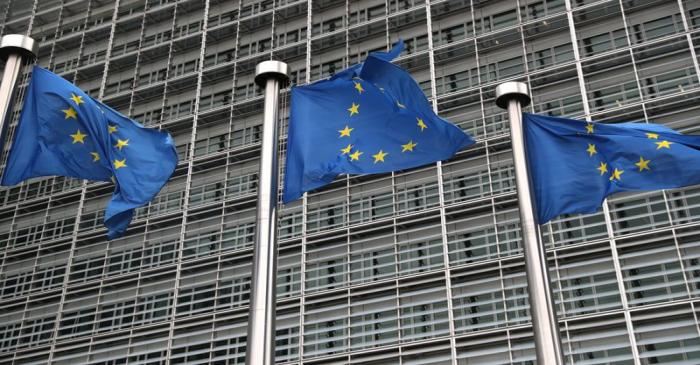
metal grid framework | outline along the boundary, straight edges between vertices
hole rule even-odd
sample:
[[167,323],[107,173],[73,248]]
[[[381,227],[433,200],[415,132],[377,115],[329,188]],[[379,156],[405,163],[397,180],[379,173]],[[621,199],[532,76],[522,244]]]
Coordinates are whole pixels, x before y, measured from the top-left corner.
[[[695,49],[700,46],[700,0],[335,0],[313,1],[277,0],[4,0],[0,5],[0,34],[29,34],[41,43],[38,62],[133,118],[172,133],[182,159],[171,181],[151,204],[139,210],[126,237],[107,242],[101,220],[112,186],[57,177],[33,180],[0,192],[0,364],[232,364],[244,362],[263,99],[253,80],[256,63],[273,58],[290,64],[293,83],[302,84],[326,77],[403,37],[408,47],[397,62],[413,74],[439,113],[472,134],[479,142],[450,160],[401,173],[344,178],[280,210],[276,361],[286,364],[533,364],[534,355],[520,238],[514,175],[505,113],[494,105],[495,85],[512,79],[529,83],[534,101],[529,111],[609,122],[628,120],[661,122],[686,133],[697,133],[700,123],[700,70]],[[700,188],[693,188],[616,196],[598,214],[562,216],[543,227],[567,363],[583,364],[696,364],[700,356]],[[285,133],[287,110],[282,110],[282,137]]]

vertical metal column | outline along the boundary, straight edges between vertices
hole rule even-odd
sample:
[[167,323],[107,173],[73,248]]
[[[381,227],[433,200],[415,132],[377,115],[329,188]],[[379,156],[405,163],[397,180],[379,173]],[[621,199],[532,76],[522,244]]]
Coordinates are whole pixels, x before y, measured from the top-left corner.
[[0,85],[0,153],[3,151],[7,135],[7,131],[14,104],[15,89],[18,81],[22,66],[28,59],[33,60],[36,56],[38,45],[32,38],[22,35],[13,34],[3,36],[0,40],[0,55],[5,61],[5,66]]
[[531,196],[531,191],[526,159],[522,123],[522,112],[521,107],[528,105],[531,100],[526,83],[517,82],[508,82],[499,85],[496,89],[496,104],[503,109],[507,109],[509,114],[511,138],[518,196],[522,237],[526,268],[530,306],[537,358],[537,363],[541,365],[563,365],[564,361],[555,308],[551,290],[545,249],[539,239],[538,228]]
[[280,86],[288,81],[288,67],[286,63],[275,61],[267,61],[257,64],[255,81],[260,86],[265,88],[263,133],[258,188],[256,239],[254,250],[254,256],[248,325],[246,365],[275,365],[275,323],[277,247],[276,235],[277,225],[278,155],[278,103]]

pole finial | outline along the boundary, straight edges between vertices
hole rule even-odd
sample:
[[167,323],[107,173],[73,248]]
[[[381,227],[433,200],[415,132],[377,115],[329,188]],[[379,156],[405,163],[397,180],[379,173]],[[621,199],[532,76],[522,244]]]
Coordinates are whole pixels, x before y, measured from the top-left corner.
[[496,103],[500,108],[507,109],[509,101],[513,99],[520,101],[522,108],[530,104],[531,100],[527,84],[522,82],[507,82],[501,84],[496,87]]
[[0,57],[4,59],[11,53],[19,53],[33,60],[37,55],[39,44],[33,38],[18,34],[11,34],[5,35],[0,39]]
[[255,81],[259,86],[264,87],[266,83],[268,78],[276,78],[280,81],[281,87],[285,87],[289,79],[289,68],[287,64],[280,61],[268,60],[260,63],[256,66]]

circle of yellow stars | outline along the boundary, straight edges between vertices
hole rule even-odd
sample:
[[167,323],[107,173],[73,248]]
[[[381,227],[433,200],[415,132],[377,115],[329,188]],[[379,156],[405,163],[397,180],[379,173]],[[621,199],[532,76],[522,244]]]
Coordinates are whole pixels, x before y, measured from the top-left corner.
[[[359,161],[364,153],[354,147],[357,147],[349,142],[346,146],[340,149],[341,155],[347,155],[351,161]],[[379,151],[371,155],[375,164],[385,162],[389,153],[381,149]],[[353,77],[353,87],[360,97],[366,91],[362,83],[362,79],[358,77]],[[352,102],[349,108],[345,109],[349,112],[348,118],[352,119],[353,116],[360,114],[360,103]],[[410,140],[405,144],[401,145],[401,153],[413,152],[419,143]],[[351,134],[355,129],[346,124],[343,129],[338,130],[339,135],[338,138],[351,138]],[[416,116],[416,124],[422,133],[428,126],[422,118]],[[398,108],[403,109],[407,107],[396,99],[396,104]],[[383,93],[385,89],[377,85],[373,85]]]
[[[71,93],[69,104],[68,108],[60,110],[64,113],[64,120],[75,119],[77,122],[78,118],[78,110],[80,110],[80,106],[85,103],[82,96]],[[85,144],[85,139],[89,136],[78,128],[75,133],[69,135],[72,139],[72,144]],[[124,139],[116,138],[116,144],[113,146],[120,151],[125,147],[129,146],[129,139]],[[115,159],[112,163],[115,170],[127,167],[126,158],[120,159]],[[99,162],[101,158],[100,154],[96,151],[89,152],[92,158],[92,162],[95,163]],[[108,124],[107,129],[110,135],[119,131],[116,125]],[[75,107],[70,104],[71,100]]]
[[[610,171],[609,181],[621,181],[624,170],[613,167],[612,171],[609,170],[608,163],[601,161],[596,169],[601,176],[606,175]],[[665,140],[659,140],[659,133],[645,133],[647,139],[655,140],[656,148],[657,150],[664,149],[670,149],[673,142]],[[651,171],[650,165],[651,161],[650,159],[646,159],[642,156],[639,156],[639,161],[634,164],[637,168],[639,173],[646,171]],[[591,158],[598,153],[595,144],[587,143],[586,151]],[[586,130],[586,134],[594,134],[595,128],[593,123],[588,122],[585,127]]]

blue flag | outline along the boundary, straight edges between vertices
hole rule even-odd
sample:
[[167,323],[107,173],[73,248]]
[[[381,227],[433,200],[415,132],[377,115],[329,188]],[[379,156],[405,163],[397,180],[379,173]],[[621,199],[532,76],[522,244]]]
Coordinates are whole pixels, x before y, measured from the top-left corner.
[[700,136],[684,135],[662,125],[637,123],[604,124],[524,113],[523,124],[528,163],[539,223],[543,224],[560,214],[569,213],[592,213],[597,211],[606,197],[617,192],[676,188],[700,183]]
[[169,179],[177,164],[177,154],[170,135],[154,129],[146,128],[87,95],[76,86],[57,75],[39,67],[34,67],[14,140],[2,180],[2,185],[16,185],[27,178],[56,175],[115,183],[116,187],[105,213],[105,225],[110,239],[122,235],[132,218],[133,209],[149,202]]
[[402,41],[390,53],[371,53],[363,64],[354,66],[341,72],[330,79],[299,87],[293,87],[291,93],[291,107],[283,201],[287,203],[301,197],[303,193],[331,183],[339,174],[358,174],[383,173],[406,169],[450,158],[458,151],[474,143],[473,139],[456,126],[437,116],[419,86],[406,71],[393,64],[389,61],[401,52]]

